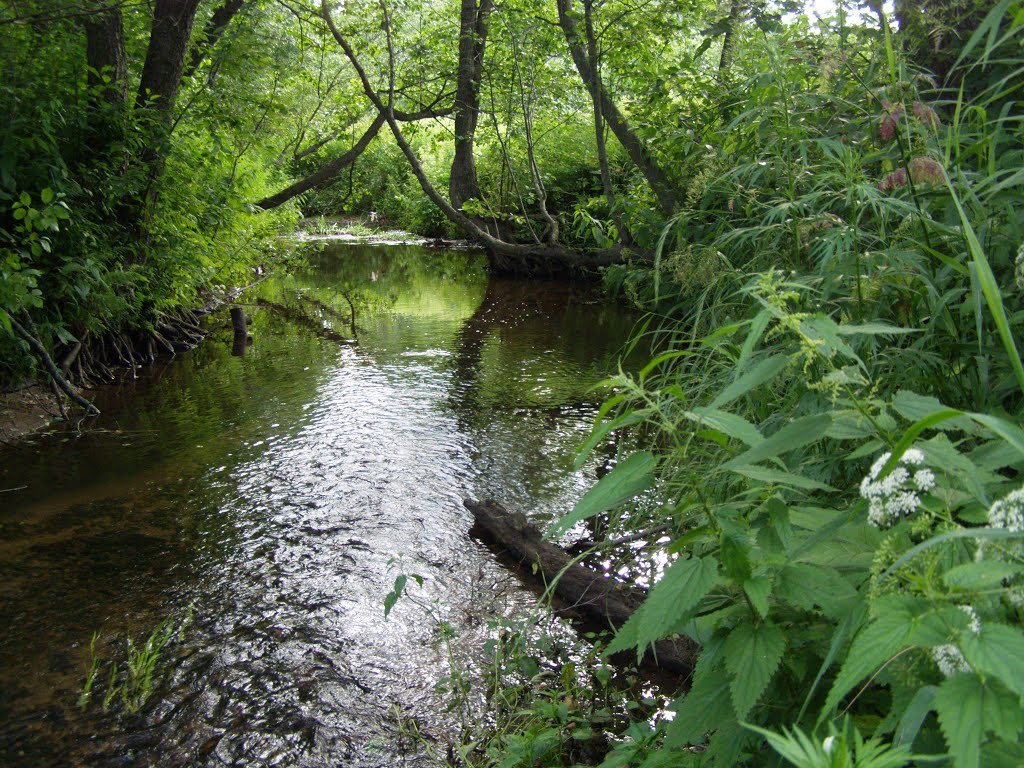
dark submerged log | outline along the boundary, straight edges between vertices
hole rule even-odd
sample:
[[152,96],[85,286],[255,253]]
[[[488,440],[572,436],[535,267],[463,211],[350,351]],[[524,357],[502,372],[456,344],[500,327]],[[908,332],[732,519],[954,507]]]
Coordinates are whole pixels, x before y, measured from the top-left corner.
[[[554,583],[553,593],[565,603],[566,608],[580,614],[587,623],[618,628],[639,608],[647,594],[643,591],[615,581],[578,563],[572,565],[572,558],[563,550],[545,539],[523,514],[508,510],[493,500],[478,501],[467,498],[464,502],[475,518],[470,533],[514,560],[518,564],[536,569],[533,576],[545,585]],[[669,672],[688,677],[692,674],[698,649],[696,644],[686,638],[677,640],[661,640],[655,644],[653,654],[649,651],[642,660]]]

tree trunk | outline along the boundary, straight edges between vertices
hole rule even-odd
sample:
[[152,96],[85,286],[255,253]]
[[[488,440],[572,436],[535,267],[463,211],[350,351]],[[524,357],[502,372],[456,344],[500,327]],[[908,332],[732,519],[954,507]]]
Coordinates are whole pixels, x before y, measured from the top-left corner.
[[122,213],[122,219],[134,232],[137,239],[143,243],[146,239],[146,215],[157,199],[157,184],[163,172],[174,106],[179,92],[185,57],[199,0],[155,0],[150,37],[136,99],[136,107],[153,109],[154,119],[149,127],[146,143],[140,154],[140,160],[145,169],[146,187],[139,199],[128,205]]
[[121,11],[119,7],[111,7],[95,15],[87,17],[84,23],[86,38],[86,56],[88,68],[87,81],[90,89],[96,89],[106,101],[114,105],[121,106],[126,105],[128,92],[127,63],[124,44],[123,23]]
[[385,123],[385,117],[379,114],[352,148],[337,158],[327,163],[303,179],[291,185],[285,189],[260,201],[256,205],[265,210],[272,209],[297,196],[317,187],[321,186],[334,178],[345,168],[355,162],[376,136]]
[[[647,593],[618,582],[580,564],[574,564],[565,551],[546,540],[523,514],[510,512],[496,502],[467,500],[463,503],[473,513],[474,523],[471,534],[495,546],[545,587],[553,584],[554,594],[561,599],[568,610],[579,613],[591,626],[620,628],[644,601]],[[692,674],[699,647],[688,639],[658,641],[654,644],[654,654],[648,653],[643,660],[669,671],[687,677]]]
[[721,52],[718,70],[719,81],[723,79],[732,65],[736,42],[736,34],[738,30],[743,0],[730,0],[730,9]]
[[153,19],[149,43],[136,99],[137,106],[152,106],[162,118],[168,119],[174,107],[180,86],[188,46],[199,0],[155,0]]
[[[344,154],[322,166],[304,178],[283,190],[260,201],[256,205],[265,210],[277,207],[291,199],[312,189],[323,186],[332,180],[345,168],[351,166],[368,147],[386,121],[383,113],[378,113],[375,119],[356,143]],[[438,109],[428,108],[417,112],[395,112],[396,119],[406,122],[411,122],[448,115],[449,109]],[[315,146],[294,156],[297,160],[321,147]],[[325,144],[337,136],[330,136],[321,143]]]
[[585,28],[588,58],[590,63],[590,79],[587,85],[591,95],[594,121],[596,147],[603,190],[609,208],[609,212],[617,228],[619,241],[628,246],[631,240],[628,230],[623,225],[612,184],[605,137],[605,122],[602,108],[601,89],[600,60],[593,20],[593,0],[584,0]]
[[216,8],[204,28],[202,36],[195,44],[190,54],[182,76],[183,79],[188,79],[193,75],[209,52],[213,49],[236,14],[242,9],[246,0],[225,0],[222,4]]
[[557,0],[559,23],[568,44],[573,61],[584,84],[597,81],[601,112],[609,127],[625,150],[630,159],[646,178],[664,213],[669,216],[675,211],[677,204],[674,192],[666,175],[609,96],[599,78],[595,81],[595,75],[584,44],[579,35],[572,0]]
[[480,0],[478,6],[476,0],[461,0],[459,51],[454,119],[455,152],[450,175],[449,194],[453,207],[460,208],[465,201],[480,196],[474,156],[474,140],[479,114],[479,94],[488,26],[488,19],[493,6],[493,0]]

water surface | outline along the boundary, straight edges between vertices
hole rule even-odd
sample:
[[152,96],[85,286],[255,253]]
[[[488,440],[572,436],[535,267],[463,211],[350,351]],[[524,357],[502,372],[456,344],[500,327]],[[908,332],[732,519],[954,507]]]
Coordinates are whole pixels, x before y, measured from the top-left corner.
[[[198,350],[140,371],[138,381],[100,392],[101,417],[85,424],[82,436],[60,431],[0,452],[0,488],[27,487],[0,495],[0,737],[0,765],[201,766],[380,766],[437,764],[425,750],[402,735],[411,723],[442,742],[455,720],[434,688],[450,669],[436,632],[439,620],[454,626],[456,652],[470,660],[482,645],[490,617],[523,614],[533,599],[484,547],[470,538],[463,497],[495,497],[542,520],[568,509],[593,481],[596,461],[574,474],[570,464],[597,411],[592,386],[613,369],[634,317],[599,300],[590,285],[488,278],[480,256],[407,247],[337,245],[310,257],[309,267],[262,284],[242,298],[252,318],[253,345],[235,356],[226,310],[209,320],[215,332]],[[125,637],[144,635],[166,617],[182,618],[190,609],[193,617],[150,704],[135,716],[76,707],[93,632],[105,658],[123,657]],[[400,571],[420,574],[419,604],[402,600],[385,622],[381,600]]]

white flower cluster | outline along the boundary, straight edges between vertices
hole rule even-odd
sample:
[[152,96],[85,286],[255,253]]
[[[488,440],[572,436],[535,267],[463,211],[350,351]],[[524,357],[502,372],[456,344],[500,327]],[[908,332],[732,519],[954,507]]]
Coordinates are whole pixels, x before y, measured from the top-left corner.
[[955,674],[962,672],[970,671],[970,667],[963,655],[957,646],[950,644],[939,646],[931,648],[931,654],[935,662],[944,676],[949,677]]
[[[931,655],[942,674],[946,677],[962,672],[970,671],[970,666],[958,647],[952,643],[931,648]],[[960,605],[959,607],[969,618],[968,631],[974,634],[980,633],[982,627],[980,618],[974,608],[969,605]]]
[[873,464],[869,473],[863,480],[860,487],[860,495],[869,502],[868,518],[871,523],[879,528],[891,527],[902,518],[911,516],[920,506],[920,494],[931,490],[935,484],[935,475],[931,470],[923,466],[925,459],[923,452],[916,448],[909,448],[903,454],[894,468],[884,477],[879,479],[880,472],[893,455],[889,452],[882,454]]
[[981,629],[981,620],[977,613],[971,605],[961,605],[957,607],[969,617],[969,624],[968,628],[971,633],[976,634],[980,633]]
[[988,511],[988,519],[991,526],[1017,532],[1024,531],[1024,487],[1009,494],[1001,500],[995,502]]

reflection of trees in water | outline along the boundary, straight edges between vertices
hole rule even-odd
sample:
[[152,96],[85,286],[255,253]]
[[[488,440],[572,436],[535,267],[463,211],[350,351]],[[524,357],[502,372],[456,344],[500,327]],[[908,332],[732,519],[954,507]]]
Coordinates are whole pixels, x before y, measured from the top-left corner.
[[[591,383],[589,373],[597,381],[599,369],[612,365],[619,345],[625,341],[633,319],[627,311],[599,301],[594,287],[562,282],[527,281],[494,277],[489,281],[482,301],[458,332],[455,345],[451,399],[453,410],[463,418],[470,418],[485,407],[488,412],[497,408],[548,411],[556,415],[590,401],[581,394]],[[560,391],[547,394],[539,403],[522,366],[540,351],[551,354],[550,364],[541,373],[548,377],[563,377],[565,386]],[[494,383],[509,383],[504,379],[489,383],[483,357],[488,341],[499,338],[510,363],[499,373],[517,379],[515,387],[495,387]]]
[[588,390],[614,367],[619,345],[625,341],[633,317],[622,309],[599,301],[594,287],[554,281],[542,282],[493,277],[478,308],[459,328],[450,362],[449,403],[461,431],[471,437],[476,449],[475,463],[482,474],[478,494],[503,493],[508,502],[540,518],[564,512],[574,499],[565,495],[565,473],[575,451],[583,441],[597,407],[598,396]]

